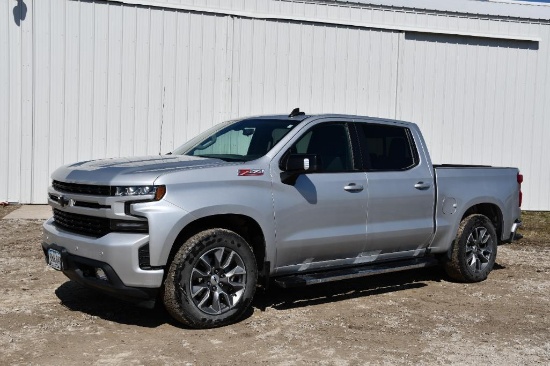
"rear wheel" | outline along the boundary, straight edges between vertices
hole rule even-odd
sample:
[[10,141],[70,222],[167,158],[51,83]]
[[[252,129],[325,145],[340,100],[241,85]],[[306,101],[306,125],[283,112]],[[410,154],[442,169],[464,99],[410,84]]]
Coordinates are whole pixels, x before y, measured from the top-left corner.
[[459,227],[456,238],[453,242],[452,247],[451,259],[446,261],[445,265],[445,269],[448,275],[454,279],[464,282],[477,282],[485,280],[492,269],[494,265],[497,253],[497,235],[493,224],[486,216],[478,214],[473,214],[463,219]]
[[198,328],[211,328],[232,323],[239,319],[249,307],[254,294],[257,280],[257,269],[253,251],[245,240],[234,232],[223,229],[210,229],[197,234],[185,242],[176,254],[169,268],[165,282],[164,303],[167,310],[175,319],[191,327]]

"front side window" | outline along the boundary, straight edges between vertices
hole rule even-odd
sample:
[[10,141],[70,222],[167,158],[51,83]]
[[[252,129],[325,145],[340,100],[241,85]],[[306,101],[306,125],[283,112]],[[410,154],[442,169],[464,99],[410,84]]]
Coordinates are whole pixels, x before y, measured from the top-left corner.
[[319,168],[319,172],[344,172],[353,170],[353,163],[349,136],[347,126],[341,123],[327,123],[316,125],[304,134],[300,138],[289,150],[290,154],[313,154],[317,155]]
[[395,171],[409,169],[418,164],[418,158],[414,144],[409,130],[403,127],[366,123],[358,124],[359,132],[363,138],[363,156],[367,162],[368,169],[372,171]]
[[230,121],[215,127],[201,134],[175,150],[172,154],[183,155],[187,155],[220,159],[226,161],[250,161],[264,156],[277,143],[300,122],[296,120],[272,119],[259,119],[249,119],[237,121]]

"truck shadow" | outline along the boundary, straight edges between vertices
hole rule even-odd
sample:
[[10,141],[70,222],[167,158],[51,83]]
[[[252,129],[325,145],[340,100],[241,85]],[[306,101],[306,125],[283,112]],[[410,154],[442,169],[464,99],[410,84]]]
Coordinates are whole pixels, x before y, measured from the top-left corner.
[[258,291],[254,299],[253,306],[263,311],[267,308],[282,310],[303,307],[369,296],[374,296],[387,293],[420,288],[427,286],[426,281],[437,282],[446,279],[444,271],[436,267],[401,272],[384,274],[341,281],[288,289],[283,289],[274,285],[266,292]]
[[[428,286],[427,282],[439,282],[444,281],[457,282],[447,276],[443,267],[435,267],[418,269],[372,276],[302,287],[284,289],[272,284],[267,291],[258,291],[253,302],[253,306],[263,311],[267,308],[271,308],[279,310],[291,309],[369,296],[374,296],[394,292],[420,288]],[[493,270],[505,269],[505,266],[495,263]]]
[[83,287],[77,283],[69,280],[56,289],[55,293],[61,302],[61,305],[72,311],[82,312],[91,316],[122,324],[133,325],[150,328],[154,328],[167,323],[172,323],[172,319],[163,307],[152,309],[141,308],[127,302],[119,300],[94,290]]
[[[428,285],[424,281],[440,281],[443,275],[432,268],[431,272],[424,270],[413,270],[405,274],[396,273],[328,283],[311,286],[288,289],[280,288],[272,284],[267,291],[257,290],[251,307],[245,315],[244,319],[249,318],[255,310],[265,311],[267,307],[281,310],[340,301],[349,299],[423,287]],[[67,281],[56,289],[55,293],[61,302],[61,305],[71,310],[83,313],[109,321],[121,324],[132,325],[149,328],[155,328],[164,324],[168,324],[185,329],[187,328],[173,320],[162,305],[158,303],[154,309],[145,309],[111,297],[91,289],[86,288],[72,281]]]
[[[429,286],[428,282],[450,281],[442,268],[438,267],[427,268],[386,274],[296,288],[286,289],[271,285],[267,291],[258,290],[250,307],[243,319],[249,318],[256,309],[264,311],[268,308],[279,310],[291,309],[341,301],[362,297],[373,296],[394,292],[421,288]],[[151,328],[156,328],[166,323],[183,329],[188,329],[171,318],[160,302],[154,309],[144,309],[84,287],[72,281],[67,281],[54,291],[62,304],[61,305],[72,311],[76,311],[106,320],[122,324]],[[495,271],[506,267],[495,264]]]

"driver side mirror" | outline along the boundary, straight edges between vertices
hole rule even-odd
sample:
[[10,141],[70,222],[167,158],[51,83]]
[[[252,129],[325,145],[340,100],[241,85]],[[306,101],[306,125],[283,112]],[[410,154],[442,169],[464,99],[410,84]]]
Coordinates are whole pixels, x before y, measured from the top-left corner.
[[281,179],[282,183],[290,185],[294,185],[299,175],[304,174],[317,172],[319,170],[318,155],[314,154],[290,154],[282,165],[280,169],[284,171],[281,174]]

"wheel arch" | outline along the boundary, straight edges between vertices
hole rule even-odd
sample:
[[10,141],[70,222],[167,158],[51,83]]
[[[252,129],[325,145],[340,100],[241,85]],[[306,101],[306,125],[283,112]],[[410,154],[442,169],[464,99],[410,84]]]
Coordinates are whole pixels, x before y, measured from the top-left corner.
[[252,248],[258,268],[258,273],[261,277],[265,273],[269,273],[269,268],[265,268],[268,264],[265,259],[266,257],[266,240],[262,229],[258,222],[249,216],[238,214],[217,214],[199,218],[186,225],[179,233],[173,243],[168,257],[167,266],[169,266],[180,247],[190,238],[194,235],[205,230],[218,228],[233,231],[244,239]]
[[498,205],[491,203],[481,203],[474,205],[467,209],[462,216],[460,221],[473,214],[481,214],[487,217],[492,223],[494,225],[497,236],[499,243],[502,241],[503,227],[503,216],[502,211]]

